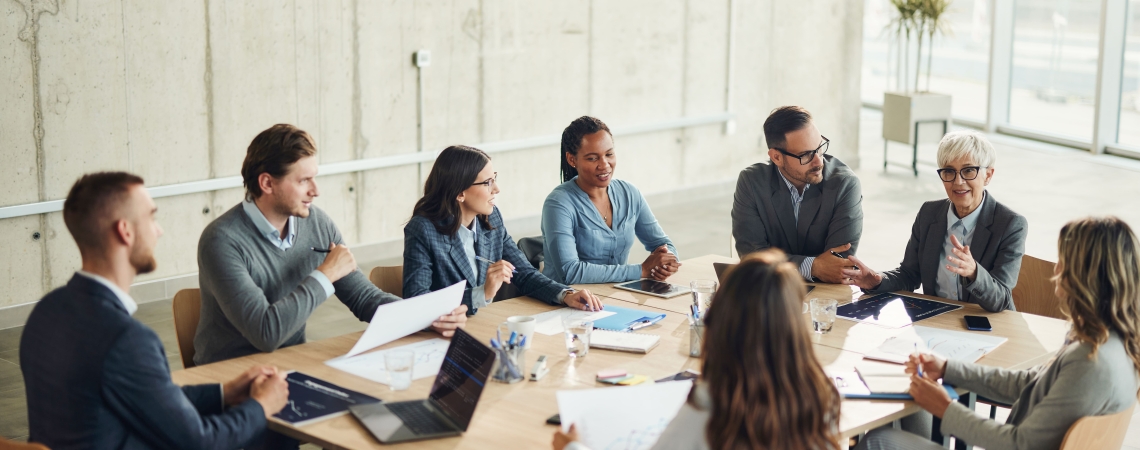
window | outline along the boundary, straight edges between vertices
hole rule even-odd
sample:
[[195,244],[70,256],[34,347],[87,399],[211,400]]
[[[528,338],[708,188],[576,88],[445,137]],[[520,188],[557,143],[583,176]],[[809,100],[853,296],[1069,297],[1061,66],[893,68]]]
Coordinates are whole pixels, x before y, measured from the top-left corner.
[[1122,84],[1120,96],[1120,112],[1118,138],[1119,143],[1134,146],[1140,146],[1140,0],[1130,0],[1128,7],[1128,17],[1125,40]]

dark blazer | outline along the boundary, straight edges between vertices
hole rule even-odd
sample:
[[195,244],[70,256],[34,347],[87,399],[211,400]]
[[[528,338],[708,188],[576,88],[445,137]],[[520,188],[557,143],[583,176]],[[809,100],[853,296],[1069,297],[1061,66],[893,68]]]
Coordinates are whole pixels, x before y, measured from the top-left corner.
[[[1011,292],[1017,282],[1027,233],[1027,220],[998,201],[988,191],[981,208],[969,248],[978,265],[975,280],[971,283],[962,277],[962,296],[961,301],[978,304],[988,311],[1015,310]],[[916,217],[901,265],[896,269],[882,273],[883,279],[876,292],[897,291],[912,291],[921,284],[925,295],[936,295],[936,284],[938,268],[947,263],[939,259],[946,237],[948,223],[947,216],[951,203],[948,198],[924,203]]]
[[823,181],[805,190],[800,207],[798,224],[795,218],[790,193],[775,165],[770,162],[757,163],[743,170],[739,175],[732,211],[732,231],[737,251],[741,256],[775,246],[789,254],[789,259],[798,267],[806,257],[815,257],[832,248],[851,243],[850,253],[854,254],[858,246],[862,229],[861,188],[857,177],[847,166],[834,156],[824,155]]
[[221,386],[217,384],[179,387],[172,382],[163,346],[158,336],[149,328],[131,317],[116,296],[105,286],[84,276],[75,275],[66,286],[53,290],[36,305],[25,326],[20,343],[20,360],[26,388],[30,441],[42,443],[53,449],[207,449],[240,448],[266,431],[264,412],[258,401],[249,400],[224,411]]
[[[484,285],[489,263],[476,260],[477,273],[471,273],[471,267],[459,235],[449,236],[439,233],[427,217],[413,216],[404,229],[405,236],[403,278],[403,296],[408,298],[444,288],[466,279],[468,285],[463,297],[463,304],[468,305],[470,315],[476,313],[471,304],[471,288]],[[475,246],[476,255],[495,261],[507,260],[517,269],[511,281],[521,295],[527,295],[551,304],[560,304],[559,293],[570,288],[548,278],[534,268],[517,246],[505,227],[497,206],[488,219],[492,229],[488,230],[480,225]]]

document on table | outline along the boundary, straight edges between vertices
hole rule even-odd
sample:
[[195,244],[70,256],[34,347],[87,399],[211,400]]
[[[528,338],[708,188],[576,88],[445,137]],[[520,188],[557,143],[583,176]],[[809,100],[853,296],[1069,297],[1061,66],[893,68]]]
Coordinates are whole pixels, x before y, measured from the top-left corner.
[[404,300],[378,306],[367,328],[358,341],[344,357],[352,357],[379,346],[427,328],[439,317],[447,314],[460,305],[467,281],[465,280],[446,288]]
[[575,424],[580,439],[588,448],[601,449],[623,449],[634,450],[650,448],[673,419],[684,403],[692,387],[692,380],[680,381],[624,387],[613,387],[594,389],[560,391],[556,392],[563,431],[568,431],[570,424]]
[[352,357],[343,356],[326,361],[326,365],[363,378],[383,384],[389,384],[390,380],[385,367],[384,355],[392,351],[399,350],[414,351],[414,364],[412,372],[412,379],[421,379],[435,376],[439,371],[450,343],[448,340],[436,338],[420,342],[369,353]]
[[593,321],[614,315],[615,313],[611,311],[599,311],[595,312],[578,310],[570,307],[566,307],[534,315],[535,321],[535,331],[541,334],[548,335],[555,335],[563,333],[562,319],[565,317],[571,317]]
[[916,348],[921,352],[929,352],[945,358],[970,362],[974,362],[1007,341],[1007,338],[979,333],[970,333],[919,326],[915,325],[888,339],[881,345],[865,354],[865,358],[904,364]]

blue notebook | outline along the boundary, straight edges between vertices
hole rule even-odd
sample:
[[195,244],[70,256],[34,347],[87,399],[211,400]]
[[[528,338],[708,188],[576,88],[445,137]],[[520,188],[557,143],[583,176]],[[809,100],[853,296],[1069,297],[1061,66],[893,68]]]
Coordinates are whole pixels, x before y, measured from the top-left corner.
[[[895,400],[913,400],[913,397],[908,393],[881,393],[861,394],[845,393],[842,397],[849,399],[872,399]],[[955,401],[959,399],[959,395],[951,385],[943,384],[942,386],[947,392],[951,400]]]
[[627,332],[642,328],[656,323],[665,318],[667,314],[620,307],[610,305],[606,305],[603,310],[613,312],[616,314],[594,321],[594,328],[612,331]]

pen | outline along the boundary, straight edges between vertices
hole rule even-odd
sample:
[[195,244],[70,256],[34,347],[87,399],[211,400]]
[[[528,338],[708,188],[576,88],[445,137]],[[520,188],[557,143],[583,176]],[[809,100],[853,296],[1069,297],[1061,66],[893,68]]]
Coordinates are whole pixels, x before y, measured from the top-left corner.
[[512,331],[509,338],[508,343],[510,345],[515,345],[516,337],[517,337],[517,333]]
[[918,343],[914,343],[915,354],[917,355],[919,360],[917,361],[916,366],[917,374],[920,378],[924,376],[922,371],[922,367],[921,354],[918,353],[917,344]]
[[[495,261],[489,260],[491,259],[485,258],[477,255],[474,257],[478,260],[486,262],[489,264],[495,264]],[[517,269],[512,269],[512,273],[517,273]]]
[[315,247],[311,247],[311,250],[315,252],[322,253],[330,253],[331,250],[327,249],[324,249]]
[[847,259],[846,257],[841,254],[834,251],[830,251],[831,254],[838,258],[843,259]]

